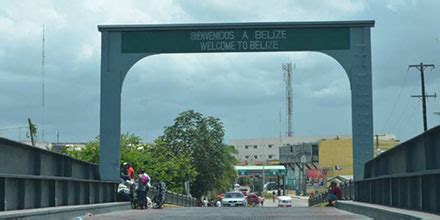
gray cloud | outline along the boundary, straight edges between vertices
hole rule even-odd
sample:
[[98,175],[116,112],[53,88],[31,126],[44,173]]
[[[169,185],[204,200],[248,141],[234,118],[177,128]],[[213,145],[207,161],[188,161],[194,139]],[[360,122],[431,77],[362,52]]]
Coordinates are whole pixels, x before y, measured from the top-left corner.
[[[0,37],[0,128],[24,125],[27,117],[32,117],[38,124],[42,124],[41,89],[41,25],[46,24],[46,136],[48,140],[55,140],[55,131],[60,129],[62,141],[85,141],[95,137],[99,131],[99,98],[100,34],[95,27],[99,24],[133,24],[262,21],[337,20],[376,19],[376,26],[372,30],[375,131],[393,133],[403,140],[415,135],[421,131],[420,101],[409,97],[413,93],[420,93],[418,74],[416,70],[407,71],[407,65],[425,62],[439,65],[440,43],[434,39],[440,37],[438,25],[439,16],[436,10],[440,5],[439,1],[329,1],[248,1],[240,1],[240,6],[233,1],[125,1],[124,4],[106,1],[78,1],[74,3],[61,1],[39,1],[1,2],[0,15],[0,32],[4,33]],[[150,141],[161,134],[163,127],[169,125],[179,112],[190,109],[221,118],[225,125],[227,139],[234,138],[264,136],[278,136],[280,132],[279,112],[282,111],[281,131],[285,131],[284,85],[280,63],[292,60],[296,65],[294,72],[294,128],[297,135],[331,135],[351,133],[351,99],[347,76],[340,65],[333,59],[323,54],[302,52],[298,53],[248,53],[157,55],[142,60],[131,69],[124,84],[122,99],[122,128],[124,132],[135,132]],[[438,69],[427,73],[427,91],[438,92],[440,77]],[[440,111],[438,101],[430,100],[428,104],[429,111]],[[430,126],[439,124],[440,117],[430,114]],[[0,134],[16,139],[16,131]],[[395,100],[400,97],[392,113]]]

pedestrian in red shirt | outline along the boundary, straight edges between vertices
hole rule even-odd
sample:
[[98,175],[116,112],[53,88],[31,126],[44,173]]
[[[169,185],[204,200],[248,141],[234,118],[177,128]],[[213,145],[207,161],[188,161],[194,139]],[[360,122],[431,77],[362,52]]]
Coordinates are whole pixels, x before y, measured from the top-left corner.
[[134,182],[135,176],[135,172],[133,167],[128,163],[128,167],[127,172],[129,177],[132,182]]
[[328,206],[334,206],[334,203],[339,199],[340,201],[341,197],[341,191],[339,187],[338,187],[336,182],[334,181],[332,181],[329,189],[327,197],[328,203],[327,207]]

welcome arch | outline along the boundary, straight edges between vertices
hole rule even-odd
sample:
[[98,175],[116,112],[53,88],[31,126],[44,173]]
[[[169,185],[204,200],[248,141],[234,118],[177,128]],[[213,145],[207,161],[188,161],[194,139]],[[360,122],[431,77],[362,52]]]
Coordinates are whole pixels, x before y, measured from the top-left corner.
[[101,84],[100,117],[100,172],[101,180],[112,181],[119,181],[121,113],[121,94],[124,78],[131,67],[140,60],[151,55],[167,53],[259,52],[302,51],[313,51],[325,53],[338,61],[347,73],[351,87],[353,155],[354,176],[355,180],[363,179],[363,167],[365,162],[373,158],[373,130],[372,81],[370,27],[374,27],[374,21],[338,21],[336,22],[278,22],[256,23],[223,23],[189,24],[147,25],[101,25],[97,27],[101,34]]

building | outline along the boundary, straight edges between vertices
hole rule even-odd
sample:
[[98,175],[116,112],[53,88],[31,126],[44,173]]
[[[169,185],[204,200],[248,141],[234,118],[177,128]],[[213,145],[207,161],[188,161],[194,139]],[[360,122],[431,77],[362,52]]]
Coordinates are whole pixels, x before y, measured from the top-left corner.
[[[35,147],[42,148],[40,149],[50,150],[57,153],[61,153],[63,149],[68,148],[74,149],[76,150],[80,150],[84,148],[86,144],[85,142],[73,142],[57,143],[45,142],[39,141],[35,141]],[[22,141],[21,143],[22,143],[33,146],[31,145],[33,144],[29,141]]]
[[[352,138],[338,138],[340,137],[332,139],[324,139],[319,142],[319,166],[322,171],[327,175],[327,178],[331,177],[340,176],[353,176],[353,163]],[[379,148],[376,146],[373,147],[374,151],[374,156],[377,156],[377,154],[386,151],[399,144],[399,140],[396,140],[394,136],[390,135],[384,136],[378,136],[379,144]],[[376,144],[376,139],[374,143]]]
[[234,166],[237,173],[237,182],[242,186],[248,186],[250,189],[252,191],[261,193],[263,190],[263,180],[265,184],[269,182],[271,183],[275,183],[284,189],[285,185],[283,183],[283,179],[285,182],[285,178],[287,170],[284,166],[276,165],[269,165],[267,166]]
[[[285,165],[287,169],[284,184],[290,188],[303,191],[305,187],[307,191],[315,191],[322,186],[323,181],[336,176],[353,176],[352,137],[344,134],[339,136],[325,137],[293,137],[273,138],[237,139],[230,140],[229,144],[235,146],[238,152],[236,156],[240,162],[239,165],[270,165],[281,164]],[[378,136],[379,143],[379,147],[374,146],[374,156],[393,147],[399,143],[393,135]],[[305,155],[305,162],[304,167],[301,163],[301,156]],[[306,183],[303,181],[307,179]],[[302,184],[307,186],[301,186]]]
[[231,139],[228,144],[235,146],[238,152],[236,156],[239,161],[241,165],[253,165],[272,164],[279,164],[279,146],[294,145],[305,143],[317,142],[324,137],[303,137],[295,136],[293,137],[271,138],[264,138],[242,139]]

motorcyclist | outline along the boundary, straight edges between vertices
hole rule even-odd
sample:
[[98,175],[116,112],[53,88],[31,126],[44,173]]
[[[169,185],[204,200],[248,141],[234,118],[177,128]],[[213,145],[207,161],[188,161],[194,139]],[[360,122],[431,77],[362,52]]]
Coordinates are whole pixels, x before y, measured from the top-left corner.
[[121,179],[124,181],[129,181],[130,179],[129,174],[128,176],[128,172],[129,164],[126,162],[124,162],[122,167],[121,170]]

